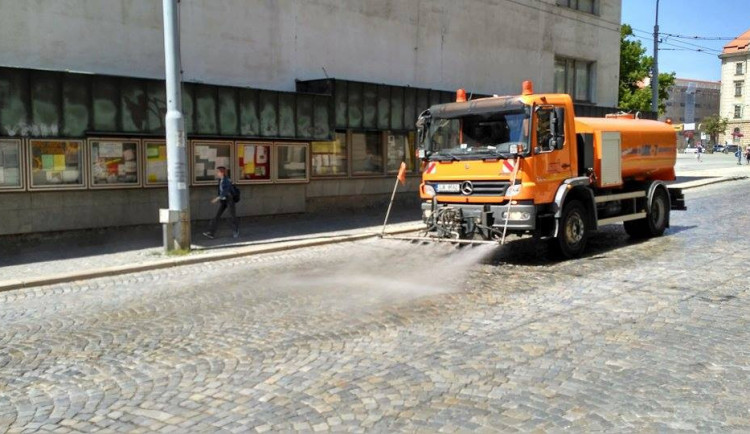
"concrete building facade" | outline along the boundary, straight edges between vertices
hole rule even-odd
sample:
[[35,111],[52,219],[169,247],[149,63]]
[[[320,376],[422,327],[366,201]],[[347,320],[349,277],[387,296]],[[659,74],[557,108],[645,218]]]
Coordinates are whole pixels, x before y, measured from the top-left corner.
[[686,130],[682,128],[683,133],[678,136],[678,147],[682,148],[686,146],[688,142],[693,143],[700,139],[700,123],[705,117],[719,114],[721,82],[717,82],[676,78],[674,86],[669,89],[669,95],[667,100],[665,113],[658,118],[662,120],[670,119],[674,125],[679,127],[685,125],[695,124],[695,130]]
[[[581,106],[615,106],[617,102],[621,1],[585,0],[418,0],[412,1],[382,0],[183,0],[180,4],[183,74],[191,158],[191,203],[193,219],[206,219],[212,215],[213,172],[224,163],[237,173],[243,192],[239,215],[290,213],[380,203],[392,189],[394,166],[406,159],[412,171],[404,194],[412,196],[418,185],[418,163],[412,158],[414,146],[413,122],[420,109],[451,99],[451,91],[461,86],[476,94],[517,94],[523,80],[532,79],[538,92],[570,92]],[[0,97],[0,175],[0,234],[9,234],[158,222],[158,209],[166,205],[166,191],[162,182],[162,92],[164,68],[161,2],[150,0],[41,0],[33,1],[0,0]]]
[[726,141],[731,144],[736,144],[744,146],[750,145],[750,75],[747,70],[750,65],[750,29],[726,45],[719,57],[722,61],[721,72],[721,91],[720,114],[729,120],[727,132],[719,138],[722,143]]

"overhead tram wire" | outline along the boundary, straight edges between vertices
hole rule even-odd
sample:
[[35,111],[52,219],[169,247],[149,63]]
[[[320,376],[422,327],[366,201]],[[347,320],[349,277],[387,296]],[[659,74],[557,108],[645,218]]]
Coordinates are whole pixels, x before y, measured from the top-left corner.
[[685,39],[699,40],[714,41],[732,41],[736,39],[743,41],[750,41],[750,37],[746,38],[729,37],[719,36],[692,36],[676,34],[668,33],[662,33],[663,35],[674,38]]
[[[709,47],[702,45],[694,44],[690,42],[680,40],[676,40],[672,39],[671,42],[676,43],[692,46],[701,49],[705,51],[711,51],[716,52],[717,55],[721,53],[721,50]],[[647,32],[642,30],[633,28],[634,32],[638,32],[642,33],[647,34],[652,37],[652,33]],[[667,35],[669,34],[659,32],[660,35]],[[667,43],[667,41],[663,41],[662,43]]]
[[[681,49],[685,51],[692,51],[707,54],[712,56],[721,54],[721,50],[701,46],[697,46],[694,44],[688,44],[682,41],[677,41],[672,40],[668,41],[660,41],[659,44]],[[653,38],[633,34],[632,36],[639,39],[646,41],[651,41]],[[686,46],[685,44],[689,45],[691,46]],[[684,45],[677,45],[682,44]]]

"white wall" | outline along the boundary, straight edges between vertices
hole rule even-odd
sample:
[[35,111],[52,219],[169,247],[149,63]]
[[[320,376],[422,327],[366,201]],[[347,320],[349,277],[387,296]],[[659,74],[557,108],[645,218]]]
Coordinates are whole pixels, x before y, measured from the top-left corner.
[[[742,120],[750,120],[750,79],[750,75],[746,69],[750,64],[748,61],[750,54],[746,53],[743,55],[726,57],[722,59],[721,74],[721,88],[720,115],[727,118],[732,122],[734,119],[734,108],[735,104],[743,105]],[[741,97],[735,97],[735,81],[744,81],[744,85]],[[743,63],[743,75],[736,75],[736,64],[740,62]]]
[[[595,103],[616,106],[619,65],[619,25],[622,0],[600,0],[600,17],[556,6],[554,0],[181,0],[183,73],[186,80],[284,90],[294,90],[294,79],[324,78],[323,67],[330,77],[451,90],[459,86],[485,93],[518,93],[523,79],[534,79],[537,91],[552,91],[554,54],[596,61]],[[164,74],[161,0],[0,0],[0,65],[157,78]]]

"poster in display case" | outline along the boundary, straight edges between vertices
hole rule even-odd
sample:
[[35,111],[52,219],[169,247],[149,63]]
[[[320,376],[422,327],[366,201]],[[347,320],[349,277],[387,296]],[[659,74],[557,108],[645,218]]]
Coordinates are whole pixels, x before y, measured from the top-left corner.
[[167,148],[165,140],[143,140],[145,157],[144,182],[144,186],[166,186],[168,182]]
[[52,139],[35,139],[29,141],[29,160],[31,164],[30,183],[30,189],[85,189],[83,157],[83,142],[78,140]]
[[232,159],[232,152],[233,142],[224,142],[192,140],[193,158],[193,162],[192,171],[194,184],[212,184],[216,183],[216,169],[219,167],[225,167],[231,179]]
[[237,149],[238,172],[237,179],[238,182],[271,182],[271,157],[272,143],[237,142]]
[[22,144],[21,140],[12,139],[10,140],[2,139],[0,142],[0,191],[5,190],[19,190],[24,188],[22,153]]
[[309,179],[308,162],[308,151],[309,145],[306,143],[275,143],[276,153],[276,180],[279,182],[307,182]]
[[90,188],[137,187],[141,185],[140,167],[139,162],[140,158],[139,139],[92,138],[89,142],[90,168]]

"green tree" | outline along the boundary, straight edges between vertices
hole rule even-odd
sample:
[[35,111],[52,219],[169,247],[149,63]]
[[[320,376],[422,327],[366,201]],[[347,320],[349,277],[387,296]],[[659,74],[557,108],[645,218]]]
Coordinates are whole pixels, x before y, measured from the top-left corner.
[[[619,106],[624,109],[635,111],[651,111],[651,88],[642,86],[644,81],[649,76],[653,64],[653,57],[645,55],[646,50],[640,41],[633,39],[633,31],[631,26],[624,23],[621,27],[620,75],[619,90]],[[666,108],[665,102],[668,97],[669,89],[674,85],[675,73],[660,73],[658,78],[659,86],[659,113],[664,113]]]
[[726,131],[729,120],[727,118],[723,118],[718,114],[708,116],[703,119],[700,125],[700,129],[709,135],[712,143],[717,143],[718,134],[723,133]]

